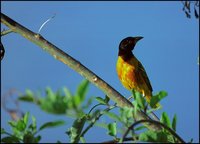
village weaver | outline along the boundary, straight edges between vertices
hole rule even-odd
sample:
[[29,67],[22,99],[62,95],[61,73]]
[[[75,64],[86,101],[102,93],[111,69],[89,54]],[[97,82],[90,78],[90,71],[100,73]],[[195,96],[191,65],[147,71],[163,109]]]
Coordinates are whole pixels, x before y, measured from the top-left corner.
[[[116,68],[118,76],[122,84],[125,88],[129,90],[133,90],[133,89],[137,91],[143,95],[148,103],[150,103],[150,99],[152,98],[152,92],[153,90],[149,79],[145,70],[140,61],[136,58],[132,52],[137,42],[143,38],[144,37],[137,36],[139,37],[128,37],[122,40],[119,45],[119,49],[117,63]],[[152,108],[156,108],[160,107],[160,104],[158,103]]]

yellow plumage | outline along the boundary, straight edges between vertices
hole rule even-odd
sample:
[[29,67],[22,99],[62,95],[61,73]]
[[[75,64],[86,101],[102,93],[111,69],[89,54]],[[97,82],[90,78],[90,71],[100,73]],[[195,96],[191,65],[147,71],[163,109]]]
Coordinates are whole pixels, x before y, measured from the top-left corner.
[[[117,65],[116,67],[118,76],[122,84],[126,89],[131,90],[133,89],[141,93],[145,98],[148,103],[149,103],[152,96],[152,88],[150,82],[144,69],[142,65],[137,59],[134,55],[129,59],[130,60],[125,61],[122,56],[118,56]],[[160,106],[158,103],[155,107],[156,108]]]

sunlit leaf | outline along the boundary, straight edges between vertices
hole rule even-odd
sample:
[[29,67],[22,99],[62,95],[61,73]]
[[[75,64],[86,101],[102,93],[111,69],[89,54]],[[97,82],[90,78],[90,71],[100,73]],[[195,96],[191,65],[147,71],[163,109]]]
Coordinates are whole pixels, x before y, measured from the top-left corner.
[[60,121],[47,122],[40,127],[39,130],[42,130],[47,128],[51,128],[63,125],[66,123],[64,121],[58,120]]
[[68,88],[64,87],[63,89],[64,93],[67,98],[68,99],[72,97],[73,97],[73,96]]
[[45,91],[46,93],[46,98],[51,101],[55,101],[56,97],[56,95],[52,90],[50,87],[47,87]]
[[176,114],[175,114],[172,121],[172,127],[175,132],[176,130],[177,117]]
[[169,141],[167,141],[167,137],[166,133],[165,133],[162,131],[157,131],[159,132],[153,131],[149,131],[151,130],[147,131],[146,131],[140,134],[139,136],[139,140],[142,142],[165,142],[165,143]]
[[148,128],[145,126],[140,126],[134,129],[136,131],[142,130]]
[[152,108],[155,107],[156,104],[160,102],[158,101],[160,101],[167,96],[167,92],[163,91],[160,91],[159,93],[152,97],[150,101],[150,105]]
[[14,121],[8,121],[8,124],[12,127],[16,127],[16,122]]
[[170,120],[166,112],[163,112],[161,116],[160,122],[161,122],[171,128]]
[[24,131],[26,127],[26,123],[25,125],[24,120],[21,119],[17,121],[16,128],[18,131]]
[[121,120],[119,116],[112,112],[105,111],[104,114],[105,114],[111,118],[112,119],[116,121],[120,121]]
[[28,89],[25,91],[25,95],[20,96],[18,99],[22,101],[29,102],[34,102],[34,95],[32,91]]
[[85,114],[83,117],[79,118],[76,119],[73,124],[71,128],[68,128],[70,129],[66,132],[70,138],[70,142],[73,143],[78,143],[80,139],[80,135],[87,119],[87,117]]
[[111,136],[116,136],[117,132],[117,126],[115,121],[114,123],[112,123],[108,124],[108,134]]
[[28,123],[29,116],[29,112],[26,112],[26,113],[23,118],[24,124],[27,125]]
[[132,90],[132,92],[133,96],[136,101],[138,106],[142,109],[145,109],[146,100],[144,98],[138,91]]
[[106,105],[106,103],[104,99],[100,97],[96,97],[95,99],[101,104]]
[[73,101],[74,107],[76,110],[85,99],[89,84],[89,81],[87,80],[83,80],[79,85],[76,91],[75,97],[74,95],[73,97]]

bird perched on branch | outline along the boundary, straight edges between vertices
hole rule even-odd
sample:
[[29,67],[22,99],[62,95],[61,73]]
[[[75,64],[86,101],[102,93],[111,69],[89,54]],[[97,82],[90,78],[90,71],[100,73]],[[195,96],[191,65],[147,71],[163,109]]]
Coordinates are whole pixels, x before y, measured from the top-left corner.
[[[145,98],[148,103],[150,103],[150,99],[152,98],[152,92],[153,90],[149,79],[145,70],[140,61],[136,58],[132,52],[137,42],[143,38],[144,37],[137,36],[139,37],[128,37],[124,39],[120,42],[119,47],[118,58],[116,67],[118,76],[122,84],[125,88],[129,90],[133,90],[133,89],[141,93]],[[160,104],[158,103],[152,108],[156,108],[160,107]]]

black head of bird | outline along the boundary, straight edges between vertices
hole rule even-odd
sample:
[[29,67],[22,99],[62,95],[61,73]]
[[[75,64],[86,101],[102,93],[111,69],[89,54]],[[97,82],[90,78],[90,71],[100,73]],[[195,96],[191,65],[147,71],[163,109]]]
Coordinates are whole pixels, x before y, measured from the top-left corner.
[[137,37],[128,37],[122,40],[119,45],[119,51],[120,51],[123,52],[121,51],[126,52],[131,52],[134,48],[137,42],[143,38],[144,37],[139,36]]

